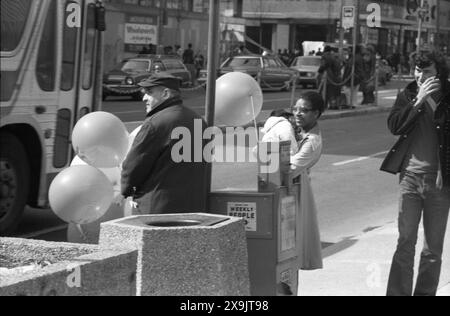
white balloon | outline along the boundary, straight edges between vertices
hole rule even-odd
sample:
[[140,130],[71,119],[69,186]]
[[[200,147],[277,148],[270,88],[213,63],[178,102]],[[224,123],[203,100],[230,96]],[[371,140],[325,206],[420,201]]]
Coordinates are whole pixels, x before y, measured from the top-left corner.
[[[112,168],[97,168],[105,174],[112,184],[115,190],[118,185],[120,190],[121,176],[121,171],[119,167],[116,167]],[[75,156],[70,165],[71,166],[89,165],[87,163],[78,156]]]
[[129,135],[123,122],[118,118],[112,114],[105,112],[94,112],[83,117],[76,125],[73,131],[72,138],[73,147],[77,155],[84,161],[90,165],[99,168],[111,168],[120,166],[125,157],[128,150],[129,140]]
[[104,173],[94,167],[86,165],[84,166],[80,165],[67,168],[56,176],[51,185],[49,191],[49,200],[51,208],[57,216],[68,223],[83,224],[91,223],[102,217],[111,205],[114,197],[114,191],[111,183]]
[[239,126],[244,125],[254,120],[258,116],[262,109],[263,101],[263,96],[261,88],[254,78],[247,74],[239,72],[231,72],[224,75],[217,80],[216,85],[215,114],[215,118],[217,122],[230,126]]

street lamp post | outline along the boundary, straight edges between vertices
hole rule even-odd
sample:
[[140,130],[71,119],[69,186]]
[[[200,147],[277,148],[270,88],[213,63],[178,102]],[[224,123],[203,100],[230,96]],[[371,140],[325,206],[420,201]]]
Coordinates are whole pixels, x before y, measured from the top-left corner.
[[[216,85],[217,72],[218,56],[219,36],[220,2],[215,0],[210,0],[209,5],[209,24],[208,47],[207,77],[206,96],[206,112],[205,114],[208,126],[214,126],[215,120],[215,107]],[[208,193],[208,197],[211,191],[212,175],[212,167],[210,163],[207,168],[206,177],[206,181]],[[207,197],[206,205],[209,210],[209,199]]]
[[424,11],[424,4],[425,0],[421,0],[420,9],[419,7],[418,16],[419,19],[418,24],[418,33],[416,45],[417,46],[416,51],[416,56],[419,55],[420,51],[421,40],[422,36],[421,35],[422,31],[422,27],[424,16],[425,18]]
[[160,51],[162,47],[163,32],[164,24],[164,18],[166,14],[166,12],[165,12],[167,7],[166,4],[166,0],[161,0],[160,3],[160,12],[158,22],[158,36],[157,51]]
[[437,1],[436,6],[437,4],[436,11],[436,32],[435,45],[435,49],[438,50],[439,50],[440,46],[440,11],[441,7],[440,0],[435,0]]
[[355,1],[355,21],[354,26],[353,35],[352,66],[351,83],[350,102],[351,106],[357,106],[357,104],[353,104],[355,94],[356,92],[357,95],[358,91],[355,91],[354,84],[355,80],[356,56],[356,48],[359,36],[359,17],[360,13],[359,6],[359,0]]

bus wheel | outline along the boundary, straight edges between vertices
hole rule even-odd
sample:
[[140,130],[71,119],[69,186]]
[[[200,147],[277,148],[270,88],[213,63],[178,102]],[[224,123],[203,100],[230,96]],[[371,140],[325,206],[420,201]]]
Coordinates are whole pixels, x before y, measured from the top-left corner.
[[0,156],[0,235],[4,235],[11,234],[17,227],[20,221],[28,198],[29,186],[29,179],[30,175],[28,159],[24,147],[17,137],[9,133],[5,132],[0,134],[0,145],[1,149]]

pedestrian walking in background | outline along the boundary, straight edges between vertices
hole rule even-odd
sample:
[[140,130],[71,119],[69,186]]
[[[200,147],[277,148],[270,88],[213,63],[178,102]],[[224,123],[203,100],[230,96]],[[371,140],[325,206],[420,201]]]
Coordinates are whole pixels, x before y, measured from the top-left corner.
[[375,77],[375,71],[376,61],[375,52],[369,47],[363,50],[363,54],[362,73],[363,75],[361,85],[361,89],[363,93],[363,98],[362,105],[370,105],[375,103],[375,80],[377,80]]
[[[121,190],[124,198],[132,197],[141,201],[148,201],[149,205],[142,204],[139,210],[143,213],[158,214],[200,212],[206,212],[207,189],[206,184],[207,163],[203,160],[195,163],[192,156],[190,161],[175,162],[172,151],[178,140],[172,140],[172,132],[178,128],[186,128],[193,136],[195,124],[201,121],[202,135],[206,127],[206,123],[201,117],[191,110],[183,106],[179,88],[179,79],[161,71],[138,84],[146,92],[143,100],[146,104],[147,116],[141,129],[137,136],[127,157],[123,164]],[[192,141],[190,152],[194,155],[196,142]],[[201,157],[203,157],[203,145]]]
[[196,73],[195,78],[198,79],[200,75],[200,71],[204,68],[205,64],[205,59],[200,50],[198,50],[198,51],[194,58],[194,63],[196,71]]
[[[421,53],[415,59],[415,78],[398,97],[388,119],[389,128],[394,135],[400,136],[400,138],[383,163],[381,170],[396,174],[400,172],[400,200],[398,226],[399,236],[397,248],[392,262],[386,294],[394,296],[409,296],[413,294],[420,296],[431,296],[436,295],[441,269],[443,248],[450,205],[450,94],[449,69],[443,56],[436,53]],[[418,276],[414,292],[413,287],[415,249],[419,225],[422,217],[425,241],[421,257]]]
[[[326,87],[326,91],[325,102],[326,108],[333,109],[338,109],[337,99],[341,94],[341,86],[339,85],[341,82],[341,66],[339,60],[335,55],[335,54],[330,46],[326,46],[324,49],[324,52],[321,59],[321,65],[318,71],[322,76],[326,72],[327,81],[322,85],[322,89]],[[323,90],[320,91],[323,92]]]
[[175,45],[175,52],[179,57],[180,58],[182,59],[183,57],[183,52],[184,52],[180,45]]
[[316,92],[311,91],[303,93],[294,107],[293,111],[296,123],[301,129],[301,133],[299,136],[298,149],[297,153],[291,156],[291,169],[293,178],[299,180],[301,184],[300,205],[300,210],[304,210],[299,215],[303,224],[299,237],[301,268],[307,270],[321,269],[323,266],[322,260],[320,234],[317,217],[317,212],[316,205],[309,175],[312,167],[318,162],[322,154],[323,145],[321,132],[318,121],[325,109],[325,103],[321,95]]
[[[345,87],[345,92],[346,98],[348,102],[348,105],[350,105],[350,100],[353,107],[358,106],[358,94],[362,79],[364,77],[363,70],[363,66],[362,47],[358,45],[356,49],[355,57],[351,56],[350,57],[345,64],[344,69],[344,74],[343,78],[346,82]],[[352,82],[351,78],[353,66],[353,60],[355,63],[355,68],[353,84],[353,100],[352,97]]]
[[196,79],[196,73],[197,73],[195,65],[195,59],[194,52],[192,48],[193,47],[191,43],[189,45],[188,43],[188,47],[183,53],[182,58],[183,62],[190,73],[191,75],[191,80],[193,85],[195,85],[197,80]]

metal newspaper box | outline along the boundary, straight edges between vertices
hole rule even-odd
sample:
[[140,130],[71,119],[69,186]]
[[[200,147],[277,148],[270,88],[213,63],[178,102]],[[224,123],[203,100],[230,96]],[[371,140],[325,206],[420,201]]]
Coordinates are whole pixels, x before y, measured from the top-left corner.
[[259,168],[258,181],[258,192],[232,192],[228,191],[218,192],[212,192],[210,198],[210,208],[213,213],[244,218],[246,223],[251,295],[258,296],[297,295],[298,281],[298,244],[297,240],[298,232],[299,185],[291,185],[289,180],[290,142],[277,143],[276,149],[272,148],[272,158],[279,159],[280,165],[274,172],[268,173],[260,172],[268,169]]

